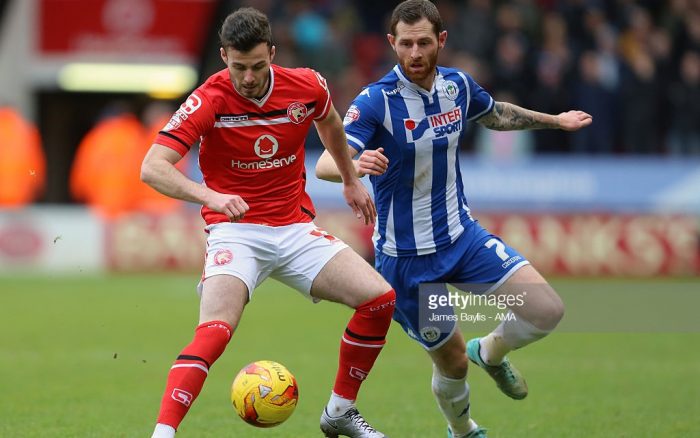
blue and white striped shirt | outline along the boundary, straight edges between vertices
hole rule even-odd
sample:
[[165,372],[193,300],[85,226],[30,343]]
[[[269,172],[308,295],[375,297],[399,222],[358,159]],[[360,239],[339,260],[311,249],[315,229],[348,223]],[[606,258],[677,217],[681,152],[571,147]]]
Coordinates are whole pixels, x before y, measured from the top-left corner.
[[458,161],[458,144],[467,120],[475,120],[489,112],[494,106],[493,98],[467,74],[457,69],[438,67],[434,84],[430,92],[411,82],[397,64],[385,77],[365,88],[356,98],[343,119],[349,144],[358,150],[384,148],[384,154],[389,158],[389,167],[386,173],[377,177],[371,177],[378,214],[373,240],[377,252],[391,256],[409,256],[430,254],[447,247],[462,234],[465,225],[472,221],[464,192]]

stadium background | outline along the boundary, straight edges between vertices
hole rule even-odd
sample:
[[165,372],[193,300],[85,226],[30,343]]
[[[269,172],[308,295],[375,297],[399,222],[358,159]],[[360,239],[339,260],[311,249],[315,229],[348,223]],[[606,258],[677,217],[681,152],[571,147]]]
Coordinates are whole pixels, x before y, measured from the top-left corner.
[[[343,113],[362,85],[379,77],[394,63],[384,35],[394,1],[38,0],[0,0],[0,333],[0,436],[144,436],[150,429],[167,366],[195,323],[197,306],[193,288],[202,261],[204,234],[196,206],[167,202],[140,188],[135,168],[148,147],[152,126],[174,110],[198,83],[220,68],[216,31],[224,16],[240,5],[254,5],[270,15],[280,66],[313,66],[327,77],[337,109]],[[536,391],[520,406],[503,399],[477,371],[472,374],[475,416],[497,436],[698,436],[700,428],[692,413],[700,409],[700,387],[693,376],[699,364],[697,310],[700,263],[700,2],[694,0],[652,1],[538,0],[437,1],[450,36],[440,64],[462,67],[497,98],[553,114],[573,107],[593,114],[594,125],[577,134],[548,131],[503,133],[469,126],[462,145],[461,164],[470,204],[477,218],[532,260],[564,295],[568,310],[560,334],[515,355]],[[323,304],[313,308],[273,281],[257,294],[231,347],[222,359],[181,433],[185,436],[264,436],[236,420],[226,404],[226,387],[239,367],[261,357],[279,360],[297,374],[301,387],[300,413],[265,436],[314,436],[318,406],[324,402],[333,374],[337,339],[348,312]],[[428,359],[394,327],[390,342],[361,403],[392,436],[440,437],[444,428],[430,395]],[[312,169],[321,145],[313,134],[307,144],[308,189],[319,211],[318,222],[371,260],[371,231],[353,220],[336,185],[315,180]],[[91,142],[83,142],[91,131],[117,115],[140,129],[140,140],[120,136],[121,128]],[[79,150],[94,151],[81,185],[76,172]],[[181,169],[197,179],[196,160],[189,159]],[[299,322],[296,312],[313,315]],[[400,411],[388,400],[401,399]]]

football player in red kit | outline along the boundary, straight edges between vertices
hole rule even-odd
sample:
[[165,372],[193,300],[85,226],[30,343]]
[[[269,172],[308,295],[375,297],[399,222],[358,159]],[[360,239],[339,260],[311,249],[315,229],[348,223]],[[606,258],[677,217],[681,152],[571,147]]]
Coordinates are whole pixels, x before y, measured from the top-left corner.
[[[314,206],[305,191],[304,142],[313,121],[324,145],[337,162],[344,180],[343,196],[358,217],[373,223],[376,212],[370,196],[362,184],[347,153],[347,143],[341,119],[332,104],[325,78],[309,68],[290,69],[271,64],[275,54],[268,17],[253,8],[241,8],[227,17],[220,30],[221,56],[227,68],[213,75],[187,98],[156,138],[142,165],[142,180],[167,196],[201,204],[208,234],[206,261],[199,291],[201,295],[199,323],[191,343],[184,348],[170,369],[153,437],[172,437],[199,393],[212,364],[223,353],[256,286],[270,276],[294,288],[314,301],[323,299],[344,304],[356,309],[341,339],[338,371],[329,402],[321,415],[321,429],[327,437],[345,436],[374,438],[385,437],[367,423],[354,406],[359,387],[371,369],[385,341],[395,305],[395,293],[381,276],[346,244],[314,226]],[[196,142],[201,140],[199,156],[204,185],[188,179],[173,166]]]

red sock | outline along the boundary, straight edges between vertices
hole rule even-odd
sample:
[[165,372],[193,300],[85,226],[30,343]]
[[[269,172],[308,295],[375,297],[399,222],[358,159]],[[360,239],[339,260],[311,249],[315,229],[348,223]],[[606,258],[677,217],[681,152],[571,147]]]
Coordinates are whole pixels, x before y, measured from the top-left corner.
[[165,392],[163,396],[157,422],[177,428],[201,390],[210,368],[223,352],[231,337],[232,331],[231,326],[222,321],[211,321],[199,325],[196,329],[193,341],[185,347],[172,366],[168,376]]
[[385,337],[390,325],[395,305],[396,292],[392,289],[386,293],[357,307],[343,335],[340,347],[339,366],[333,390],[334,393],[346,399],[355,400],[361,384],[370,371],[385,342]]

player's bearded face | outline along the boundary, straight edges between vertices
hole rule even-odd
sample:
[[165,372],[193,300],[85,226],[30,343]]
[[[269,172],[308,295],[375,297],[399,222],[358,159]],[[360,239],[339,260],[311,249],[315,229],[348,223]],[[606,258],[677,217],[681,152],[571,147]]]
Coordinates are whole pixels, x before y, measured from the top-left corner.
[[401,67],[408,78],[413,82],[422,85],[428,79],[432,86],[432,80],[436,68],[439,50],[443,47],[446,39],[446,32],[442,32],[438,37],[435,33],[431,22],[424,18],[413,24],[407,24],[403,22],[399,22],[396,27],[396,35],[388,35],[389,40],[397,54]]
[[275,47],[268,47],[266,43],[260,43],[248,52],[241,52],[232,48],[221,49],[221,55],[222,59],[227,66],[230,74],[230,78],[236,90],[245,97],[250,98],[259,98],[265,95],[268,90],[270,79],[270,65],[275,53]]

